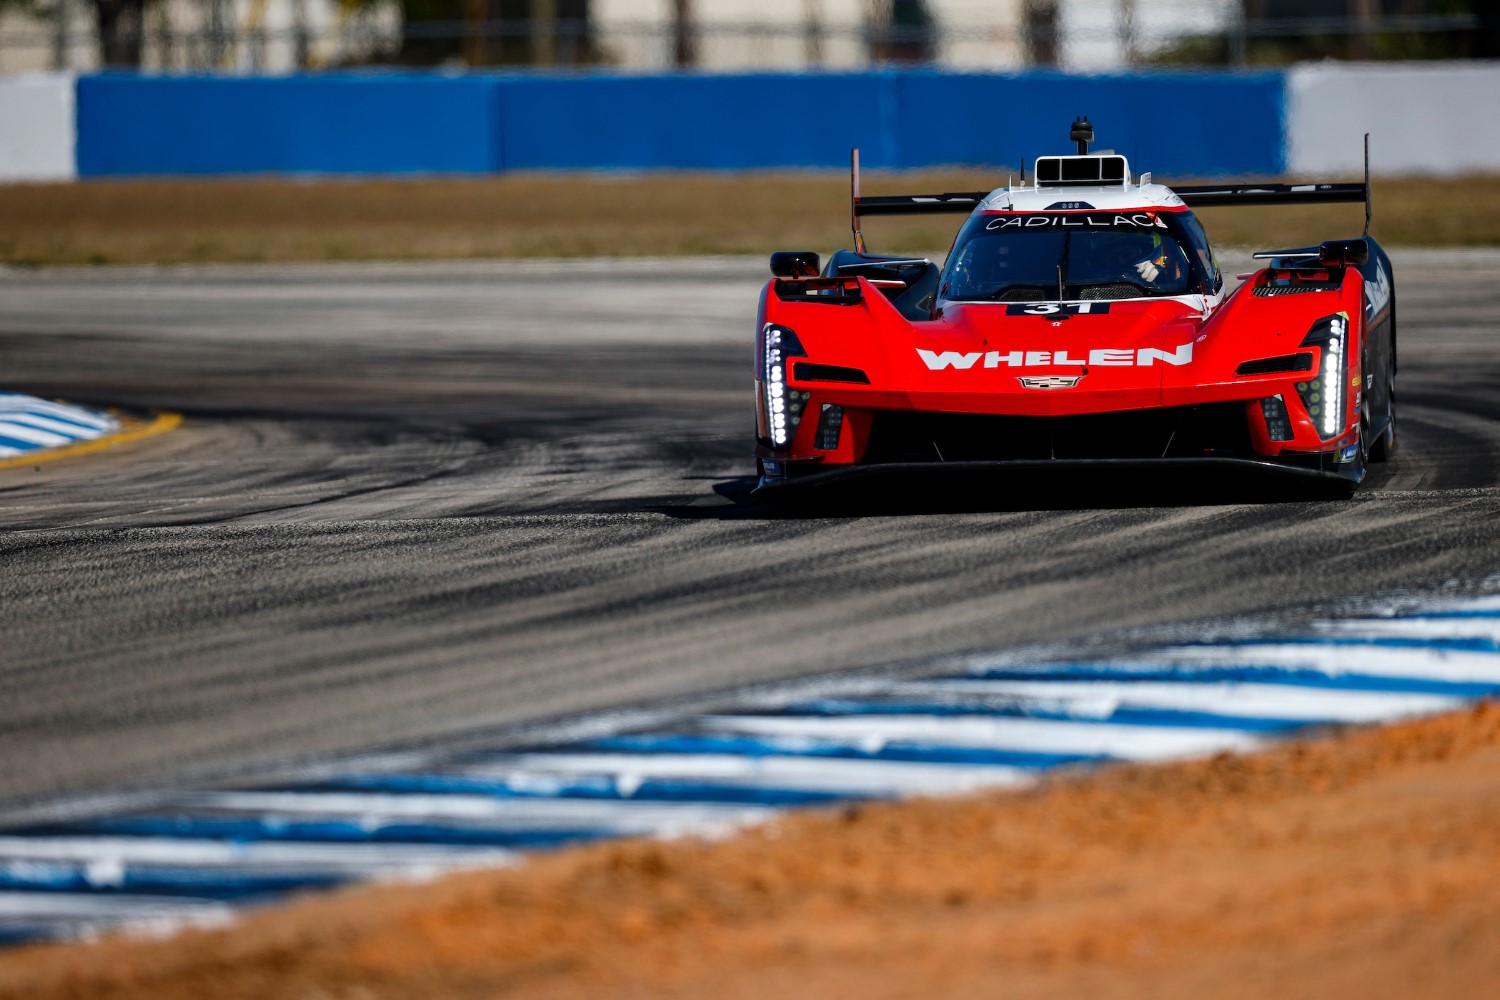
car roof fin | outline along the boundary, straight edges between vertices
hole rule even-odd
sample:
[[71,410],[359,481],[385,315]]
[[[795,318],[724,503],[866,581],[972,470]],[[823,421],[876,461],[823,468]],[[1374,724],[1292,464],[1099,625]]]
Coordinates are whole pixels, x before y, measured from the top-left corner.
[[867,250],[861,229],[859,216],[860,200],[860,149],[856,147],[851,150],[851,226],[855,253],[866,254]]
[[1364,189],[1365,223],[1363,235],[1368,236],[1370,227],[1372,212],[1371,198],[1370,165],[1369,145],[1370,133],[1366,132],[1363,137],[1364,147]]

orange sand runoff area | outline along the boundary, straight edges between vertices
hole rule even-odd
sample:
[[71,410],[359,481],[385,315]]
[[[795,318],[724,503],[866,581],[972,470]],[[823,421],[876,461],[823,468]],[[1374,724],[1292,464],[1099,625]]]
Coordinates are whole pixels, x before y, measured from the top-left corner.
[[1255,756],[1229,755],[1159,767],[1125,766],[1052,779],[1035,790],[805,812],[721,842],[614,842],[542,856],[516,868],[455,874],[435,884],[362,887],[261,912],[226,930],[187,932],[166,940],[112,939],[89,945],[36,947],[0,954],[0,996],[21,998],[709,998],[1267,998],[1491,997],[1500,995],[1500,705],[1484,704],[1448,716],[1282,744]]

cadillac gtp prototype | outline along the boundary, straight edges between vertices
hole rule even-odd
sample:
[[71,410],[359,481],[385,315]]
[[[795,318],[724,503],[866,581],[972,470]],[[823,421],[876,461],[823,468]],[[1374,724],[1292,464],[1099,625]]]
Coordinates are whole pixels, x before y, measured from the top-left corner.
[[[1087,152],[1093,126],[1079,118],[1071,132],[1078,154],[1038,157],[1030,180],[989,192],[860,198],[857,150],[852,168],[853,249],[836,251],[821,268],[815,252],[777,251],[759,307],[755,378],[759,491],[783,491],[894,469],[916,472],[941,464],[960,469],[1231,467],[1274,475],[1327,480],[1348,491],[1364,478],[1367,463],[1390,459],[1396,444],[1394,381],[1397,369],[1394,284],[1390,259],[1369,234],[1368,164],[1364,183],[1171,187],[1133,176],[1125,156]],[[1193,206],[1363,200],[1365,236],[1255,254],[1266,264],[1229,291]],[[966,213],[945,263],[867,253],[860,216],[931,212]]]

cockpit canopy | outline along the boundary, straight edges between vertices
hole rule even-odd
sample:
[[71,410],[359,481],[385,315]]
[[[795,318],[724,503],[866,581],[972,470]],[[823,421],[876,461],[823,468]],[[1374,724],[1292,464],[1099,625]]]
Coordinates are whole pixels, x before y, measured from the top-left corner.
[[1022,302],[1069,300],[1108,300],[1181,295],[1216,290],[1219,280],[1203,230],[1189,212],[1067,212],[984,214],[973,216],[960,231],[941,278],[938,297],[947,300]]

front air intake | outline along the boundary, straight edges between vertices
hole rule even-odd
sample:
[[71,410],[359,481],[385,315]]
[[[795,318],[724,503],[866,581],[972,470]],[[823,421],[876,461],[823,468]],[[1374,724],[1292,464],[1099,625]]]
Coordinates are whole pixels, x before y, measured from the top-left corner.
[[1236,370],[1236,375],[1240,376],[1311,371],[1313,367],[1313,356],[1310,352],[1293,354],[1259,359],[1244,362]]
[[868,462],[930,462],[1071,459],[1150,459],[1215,456],[1253,457],[1247,410],[1244,401],[1183,407],[1056,417],[999,416],[880,410],[875,415],[865,456]]
[[866,372],[856,368],[803,362],[798,362],[793,367],[794,377],[799,381],[819,381],[858,384],[871,384]]

